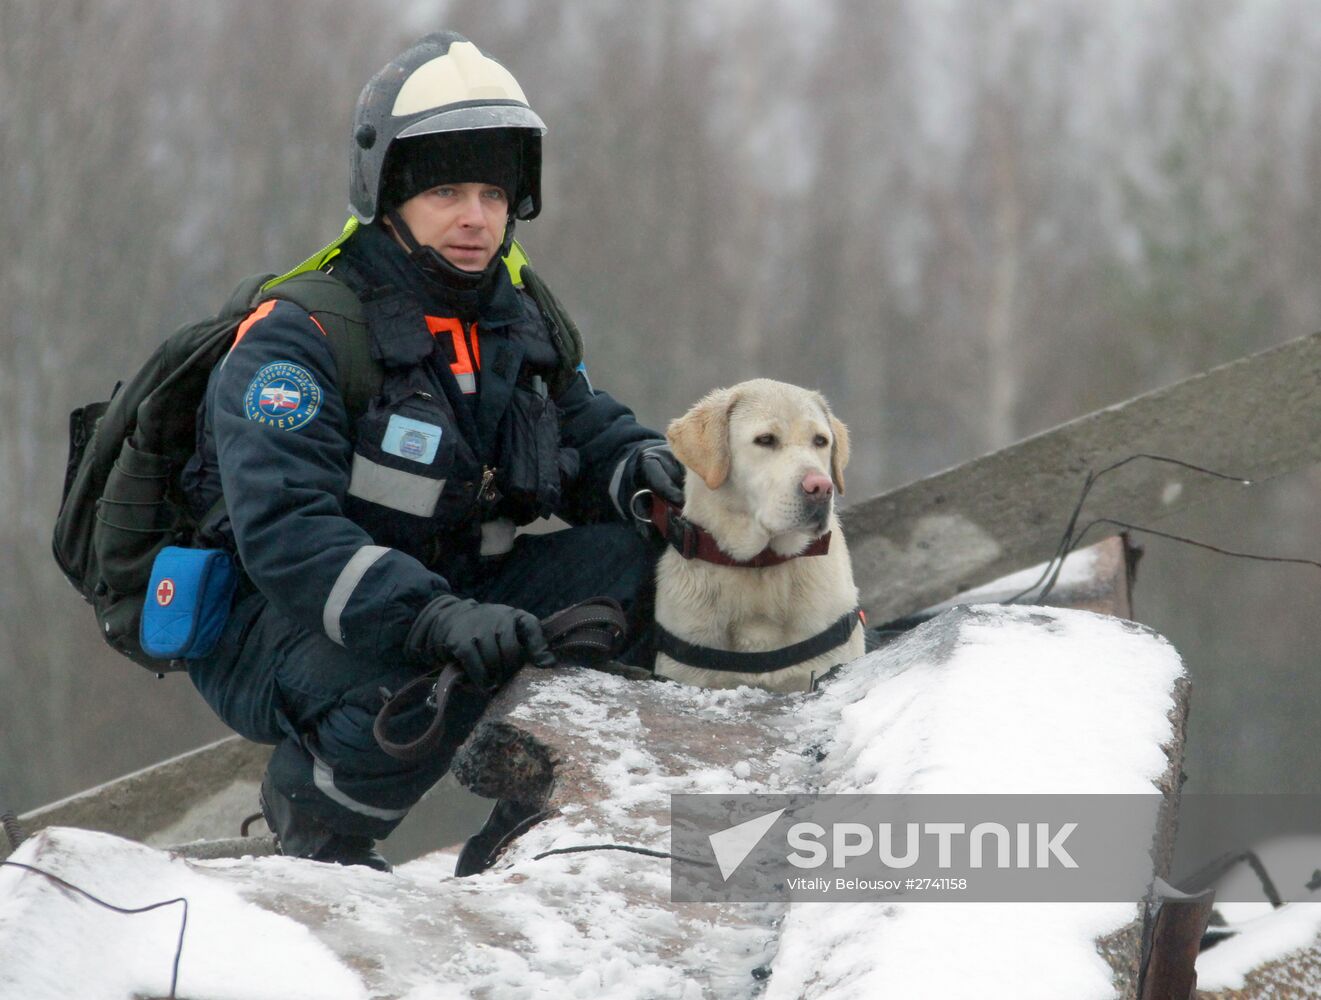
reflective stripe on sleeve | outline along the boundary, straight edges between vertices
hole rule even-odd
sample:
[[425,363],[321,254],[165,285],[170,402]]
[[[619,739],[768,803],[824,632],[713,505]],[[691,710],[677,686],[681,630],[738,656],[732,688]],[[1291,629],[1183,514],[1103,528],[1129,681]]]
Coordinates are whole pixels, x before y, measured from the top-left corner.
[[335,582],[326,601],[323,611],[323,626],[329,638],[341,646],[345,645],[342,635],[341,617],[355,590],[368,570],[391,549],[373,545],[366,545],[357,550],[344,567]]
[[613,472],[608,489],[608,494],[621,517],[626,521],[633,520],[625,511],[620,503],[619,491],[625,466],[628,461],[627,457],[618,463]]

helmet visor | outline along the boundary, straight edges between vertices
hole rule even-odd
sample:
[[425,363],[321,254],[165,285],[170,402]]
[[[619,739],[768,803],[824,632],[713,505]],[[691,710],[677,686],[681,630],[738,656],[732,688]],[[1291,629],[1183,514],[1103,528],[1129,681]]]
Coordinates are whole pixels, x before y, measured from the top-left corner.
[[547,128],[538,115],[525,105],[513,102],[506,104],[483,102],[466,107],[452,107],[420,119],[399,132],[396,137],[400,139],[452,131],[503,128],[520,128],[534,130],[543,135]]

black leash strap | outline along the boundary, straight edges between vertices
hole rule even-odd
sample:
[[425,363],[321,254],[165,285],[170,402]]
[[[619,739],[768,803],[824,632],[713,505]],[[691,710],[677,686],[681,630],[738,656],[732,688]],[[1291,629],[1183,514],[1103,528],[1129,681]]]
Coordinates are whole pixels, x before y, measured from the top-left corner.
[[540,622],[549,647],[561,658],[594,662],[610,658],[622,649],[626,636],[626,620],[621,606],[611,598],[597,597],[571,606],[549,616]]
[[795,666],[841,645],[849,638],[855,627],[862,624],[861,609],[856,608],[843,615],[824,631],[808,639],[779,649],[761,652],[747,652],[723,650],[693,644],[680,639],[657,623],[657,650],[686,665],[719,671],[752,674],[765,673]]
[[[417,677],[393,694],[388,694],[385,703],[374,721],[373,730],[374,737],[382,750],[392,757],[410,763],[422,760],[442,744],[444,733],[444,712],[449,697],[455,685],[463,681],[463,673],[457,665],[450,663],[437,673],[433,672]],[[412,707],[417,702],[419,695],[423,695],[425,703],[434,713],[426,729],[416,740],[397,742],[387,736],[388,727],[395,717]]]
[[[444,717],[448,701],[456,686],[468,684],[460,666],[451,662],[441,669],[416,677],[394,693],[385,692],[386,700],[373,725],[374,738],[385,753],[402,761],[414,763],[434,753],[444,742]],[[540,623],[550,649],[562,660],[590,665],[607,660],[623,647],[626,637],[626,620],[621,606],[611,598],[596,597],[554,613]],[[415,706],[421,700],[434,713],[425,731],[416,740],[399,742],[389,738],[388,729],[396,717]]]

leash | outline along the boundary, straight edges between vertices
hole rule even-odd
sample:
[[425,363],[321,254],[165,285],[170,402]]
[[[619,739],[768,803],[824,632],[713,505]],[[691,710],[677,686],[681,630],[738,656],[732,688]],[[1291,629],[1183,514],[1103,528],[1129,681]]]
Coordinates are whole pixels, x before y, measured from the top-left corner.
[[[632,496],[633,516],[653,524],[667,543],[685,559],[696,559],[718,565],[747,568],[760,568],[777,565],[797,558],[824,555],[829,551],[831,532],[821,535],[799,554],[785,556],[768,547],[746,561],[735,559],[722,551],[711,534],[684,516],[680,507],[647,490],[643,490]],[[635,502],[645,494],[650,494],[650,517],[642,517],[636,512]]]
[[825,630],[808,639],[775,650],[756,652],[722,650],[690,643],[677,637],[658,623],[655,627],[657,635],[657,650],[686,665],[725,672],[752,674],[772,672],[797,665],[845,643],[859,624],[865,625],[865,618],[860,607],[847,612]]
[[[373,736],[385,753],[399,760],[414,763],[434,753],[444,742],[444,716],[449,699],[456,687],[469,685],[457,663],[449,664],[413,679],[393,694],[383,689],[386,701],[373,723]],[[543,618],[540,623],[550,649],[559,656],[593,665],[606,661],[621,649],[626,637],[626,620],[620,604],[609,597],[595,597]],[[435,712],[426,729],[416,740],[397,742],[388,737],[388,726],[401,713],[414,707],[420,701]]]

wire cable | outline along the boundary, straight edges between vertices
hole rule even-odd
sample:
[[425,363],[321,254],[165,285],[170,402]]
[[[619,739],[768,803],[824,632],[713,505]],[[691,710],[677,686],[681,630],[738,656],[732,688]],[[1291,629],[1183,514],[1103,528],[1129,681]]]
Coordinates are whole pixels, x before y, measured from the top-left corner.
[[715,867],[711,862],[656,850],[629,845],[615,844],[600,844],[551,849],[533,856],[532,860],[539,860],[554,855],[581,853],[594,851],[615,850],[638,854],[663,859],[671,859],[685,863],[708,867]]
[[[1096,472],[1089,471],[1059,543],[1037,580],[1026,588],[1001,603],[1017,604],[1027,595],[1040,587],[1040,592],[1031,603],[1041,604],[1056,585],[1066,559],[1078,546],[1083,534],[1098,523],[1109,523],[1128,528],[1119,522],[1107,519],[1092,520],[1080,533],[1075,530],[1084,505],[1092,489],[1101,478],[1137,460],[1146,460],[1178,466],[1202,474],[1247,486],[1255,485],[1251,479],[1212,470],[1178,458],[1150,453],[1135,453]],[[1131,530],[1146,531],[1153,534],[1160,533],[1132,525]],[[1167,536],[1194,544],[1201,544],[1189,539]],[[1266,558],[1226,552],[1231,555],[1243,555],[1250,558]],[[1285,561],[1270,559],[1266,561]]]
[[1109,518],[1098,518],[1090,522],[1078,533],[1076,545],[1091,528],[1099,524],[1111,524],[1124,530],[1144,533],[1205,549],[1226,556],[1264,562],[1306,565],[1321,569],[1321,561],[1297,557],[1283,557],[1241,552],[1222,548],[1203,541]]
[[28,864],[11,861],[0,861],[0,867],[12,867],[28,871],[46,878],[59,886],[82,896],[94,903],[114,912],[126,915],[138,915],[175,904],[182,904],[183,911],[176,948],[174,955],[168,1000],[176,1000],[178,976],[188,917],[188,899],[181,897],[162,901],[137,908],[120,907],[103,900],[84,889],[52,873]]

